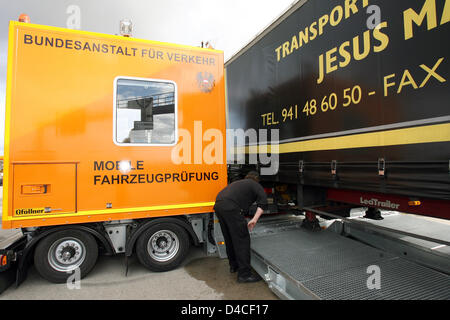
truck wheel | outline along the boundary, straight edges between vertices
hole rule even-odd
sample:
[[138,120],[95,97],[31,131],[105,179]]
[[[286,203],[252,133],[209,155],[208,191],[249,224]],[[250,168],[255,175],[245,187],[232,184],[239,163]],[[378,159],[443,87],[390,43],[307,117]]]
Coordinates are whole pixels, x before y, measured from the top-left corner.
[[41,276],[51,282],[58,283],[65,283],[78,267],[80,272],[80,279],[84,277],[91,271],[95,264],[98,256],[98,247],[95,239],[92,235],[79,230],[69,229],[55,232],[49,235],[40,241],[36,248],[34,256],[34,263],[37,270]]
[[159,272],[172,270],[180,265],[186,256],[189,250],[190,243],[188,235],[184,229],[177,225],[169,223],[161,223],[147,229],[138,239],[136,245],[136,252],[140,262],[151,271]]

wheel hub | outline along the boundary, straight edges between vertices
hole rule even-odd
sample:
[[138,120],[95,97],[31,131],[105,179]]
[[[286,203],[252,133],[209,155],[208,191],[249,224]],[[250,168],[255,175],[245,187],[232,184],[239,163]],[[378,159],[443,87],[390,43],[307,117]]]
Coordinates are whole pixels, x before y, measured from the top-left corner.
[[57,241],[51,246],[48,255],[48,260],[51,266],[56,270],[65,272],[74,270],[82,264],[85,258],[86,254],[86,250],[83,244],[80,240],[73,238],[64,238]]
[[156,251],[161,252],[165,252],[171,245],[173,240],[172,239],[169,234],[163,233],[161,233],[157,235],[157,238],[153,239],[152,242],[153,247]]
[[179,241],[177,236],[172,231],[166,230],[161,231],[157,232],[150,237],[147,248],[149,253],[152,258],[158,261],[163,262],[167,261],[174,257],[177,253],[179,249]]

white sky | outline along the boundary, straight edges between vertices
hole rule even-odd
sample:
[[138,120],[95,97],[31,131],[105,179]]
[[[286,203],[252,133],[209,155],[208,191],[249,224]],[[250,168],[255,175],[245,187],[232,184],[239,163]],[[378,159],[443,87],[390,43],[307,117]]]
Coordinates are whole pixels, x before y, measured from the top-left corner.
[[30,16],[33,23],[62,27],[66,27],[70,16],[66,11],[72,5],[78,6],[80,10],[80,21],[82,30],[113,34],[117,34],[119,30],[119,21],[125,17],[133,21],[134,31],[133,36],[138,38],[196,46],[200,46],[201,41],[211,41],[215,48],[224,51],[225,61],[246,44],[296,1],[292,0],[160,0],[37,0],[0,0],[0,150],[0,154],[3,155],[4,137],[5,83],[6,77],[7,41],[9,20],[16,20],[21,13],[26,13]]

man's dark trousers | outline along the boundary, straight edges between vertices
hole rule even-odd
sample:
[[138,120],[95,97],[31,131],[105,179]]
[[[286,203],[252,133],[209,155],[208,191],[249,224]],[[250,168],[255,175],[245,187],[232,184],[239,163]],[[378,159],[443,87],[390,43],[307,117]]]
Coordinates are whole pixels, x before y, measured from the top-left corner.
[[230,267],[238,270],[238,277],[247,277],[251,275],[250,256],[250,237],[246,220],[242,214],[241,216],[241,210],[234,202],[227,200],[218,200],[216,203],[214,208],[219,221],[224,238],[226,247],[226,251],[228,256]]

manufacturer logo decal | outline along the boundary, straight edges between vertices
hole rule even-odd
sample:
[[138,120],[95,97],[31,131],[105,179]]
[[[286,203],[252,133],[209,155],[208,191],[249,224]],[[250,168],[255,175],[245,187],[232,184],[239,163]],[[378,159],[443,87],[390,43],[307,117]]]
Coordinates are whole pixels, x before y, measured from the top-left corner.
[[45,212],[45,208],[27,208],[25,209],[16,209],[15,212],[15,216],[29,215],[33,215],[44,214]]
[[374,206],[391,209],[398,209],[400,205],[400,204],[393,203],[388,200],[384,201],[380,201],[380,200],[375,198],[369,199],[363,199],[363,197],[360,197],[360,203],[366,205]]
[[215,81],[214,77],[211,73],[207,72],[199,72],[197,75],[197,80],[198,86],[202,92],[208,93],[212,91],[215,85]]

